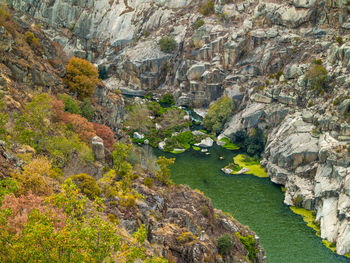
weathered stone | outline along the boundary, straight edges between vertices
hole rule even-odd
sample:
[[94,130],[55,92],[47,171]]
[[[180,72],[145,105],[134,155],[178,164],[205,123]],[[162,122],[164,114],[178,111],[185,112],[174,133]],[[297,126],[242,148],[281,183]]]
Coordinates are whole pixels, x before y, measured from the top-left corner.
[[94,137],[93,137],[91,142],[93,154],[96,161],[104,162],[105,159],[104,146],[103,140],[100,137],[96,136]]

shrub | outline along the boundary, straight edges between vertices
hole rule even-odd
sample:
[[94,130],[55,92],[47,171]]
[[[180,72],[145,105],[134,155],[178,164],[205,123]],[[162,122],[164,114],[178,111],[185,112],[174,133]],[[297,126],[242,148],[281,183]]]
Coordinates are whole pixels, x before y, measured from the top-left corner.
[[136,203],[136,197],[130,193],[125,194],[127,195],[123,195],[119,196],[120,200],[119,199],[119,204],[124,207],[130,208],[131,207],[135,207]]
[[308,83],[312,88],[314,90],[319,93],[323,93],[326,87],[328,79],[328,73],[326,69],[322,66],[322,61],[314,61],[309,68],[310,69],[306,72],[305,77]]
[[214,13],[214,2],[211,0],[209,0],[205,2],[200,8],[200,12],[201,14],[206,16]]
[[217,133],[221,131],[223,128],[225,123],[228,121],[232,114],[234,109],[234,104],[232,99],[226,96],[224,96],[212,104],[209,108],[208,112],[203,121],[203,123],[204,127],[208,129]]
[[227,255],[233,247],[233,245],[234,245],[232,236],[228,234],[223,234],[218,240],[218,247],[217,245],[220,254],[223,255]]
[[8,114],[7,114],[1,111],[3,111],[3,105],[4,105],[3,101],[0,101],[0,140],[8,141],[7,140],[7,130],[5,126],[7,124],[8,120]]
[[91,100],[89,98],[85,98],[87,99],[84,99],[81,107],[81,115],[87,119],[87,120],[91,121],[93,119],[95,111],[91,105]]
[[344,42],[342,37],[340,36],[339,35],[336,39],[336,40],[340,46],[341,45],[344,43]]
[[165,106],[169,106],[167,107],[174,105],[175,103],[175,101],[173,95],[169,93],[165,93],[167,94],[164,94],[160,100],[158,101]]
[[104,145],[109,151],[111,151],[113,150],[113,146],[115,143],[114,134],[110,128],[108,126],[95,123],[93,124],[96,132],[96,135],[103,139]]
[[48,159],[44,157],[33,159],[30,163],[25,166],[24,167],[22,172],[20,169],[15,170],[11,175],[13,179],[17,181],[18,187],[17,195],[26,194],[30,192],[36,195],[48,195],[52,193],[52,188],[49,183],[49,177],[54,178],[57,176],[56,172],[52,168],[51,163]]
[[191,232],[184,232],[176,238],[180,243],[185,243],[190,242],[197,239],[197,237]]
[[29,31],[28,30],[25,34],[25,38],[27,43],[35,50],[37,51],[41,51],[41,46],[39,40],[35,37],[33,33]]
[[92,176],[83,173],[81,174],[75,175],[70,177],[72,180],[78,187],[81,191],[83,193],[90,199],[93,200],[101,195],[101,190],[98,185],[97,182]]
[[63,118],[64,123],[69,124],[71,125],[74,132],[78,134],[79,138],[83,141],[89,144],[91,140],[96,134],[92,123],[90,122],[85,118],[79,115],[75,114],[66,113]]
[[197,29],[204,25],[204,23],[205,23],[203,19],[201,19],[197,20],[194,24],[194,28]]
[[236,144],[249,155],[254,156],[258,160],[261,154],[264,150],[265,145],[264,140],[265,142],[264,136],[262,130],[259,129],[253,130],[251,132],[249,136],[245,131],[241,130],[234,133],[232,137],[232,141]]
[[166,157],[162,156],[160,156],[156,162],[157,166],[158,164],[159,169],[156,173],[155,175],[158,180],[167,184],[171,183],[170,182],[170,168],[169,170],[168,166],[174,164],[175,160],[175,158],[173,158],[167,159]]
[[106,66],[100,65],[98,67],[98,74],[100,79],[104,80],[108,78],[109,76],[108,77],[108,72]]
[[210,211],[207,205],[203,205],[201,208],[201,212],[204,217],[209,217],[210,213]]
[[97,68],[88,61],[80,58],[73,57],[69,62],[66,69],[67,70],[66,81],[69,87],[72,91],[77,93],[79,98],[82,99],[87,97],[91,97],[96,87],[99,82],[98,76],[98,72]]
[[251,235],[245,236],[247,237],[241,236],[239,232],[235,232],[237,233],[235,235],[239,238],[240,242],[244,245],[248,252],[248,257],[251,261],[252,260],[255,258],[258,251],[258,249],[254,246],[256,246],[256,242],[253,236]]
[[173,37],[165,37],[161,39],[160,39],[159,43],[161,51],[162,51],[166,53],[172,53],[175,49],[177,43],[176,42]]
[[154,180],[152,178],[148,177],[146,177],[143,182],[145,183],[143,184],[149,187],[153,187],[152,186],[154,182]]
[[75,114],[81,114],[81,109],[78,103],[78,102],[68,95],[64,94],[60,96],[59,95],[59,99],[63,100],[64,104],[64,110],[70,113]]

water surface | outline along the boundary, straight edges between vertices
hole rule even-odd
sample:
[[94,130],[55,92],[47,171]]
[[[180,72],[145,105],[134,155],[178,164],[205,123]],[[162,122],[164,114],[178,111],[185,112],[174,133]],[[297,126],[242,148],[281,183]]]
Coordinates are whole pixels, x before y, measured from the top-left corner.
[[[168,157],[175,157],[176,161],[172,168],[172,179],[175,183],[188,185],[194,189],[199,189],[212,199],[213,205],[217,208],[230,213],[243,224],[249,225],[251,229],[257,233],[266,252],[268,263],[319,263],[350,262],[350,259],[333,254],[332,252],[323,245],[320,238],[316,236],[314,231],[306,225],[300,216],[293,213],[283,202],[284,197],[280,187],[270,182],[268,178],[258,178],[251,175],[242,175],[226,176],[219,170],[231,161],[235,153],[217,146],[215,146],[210,150],[211,155],[207,156],[203,153],[191,150],[182,154],[165,154],[157,150],[156,155],[165,155]],[[219,160],[219,156],[224,156],[225,160]]]

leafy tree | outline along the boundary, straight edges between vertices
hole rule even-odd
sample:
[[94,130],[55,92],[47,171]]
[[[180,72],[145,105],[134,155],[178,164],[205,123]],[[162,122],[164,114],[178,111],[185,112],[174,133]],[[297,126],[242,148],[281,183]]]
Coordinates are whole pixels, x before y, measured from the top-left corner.
[[209,108],[208,112],[204,119],[203,123],[205,128],[206,128],[217,133],[221,131],[223,128],[225,123],[228,121],[232,114],[234,109],[234,104],[232,99],[227,96],[224,96],[212,104]]
[[233,244],[234,245],[232,236],[228,234],[223,234],[218,240],[218,248],[219,252],[221,255],[225,255],[229,254],[230,250],[233,248]]
[[115,169],[116,174],[122,177],[125,177],[130,175],[132,171],[132,167],[131,164],[126,161],[132,148],[132,145],[128,144],[124,144],[121,142],[117,142],[114,146],[114,151],[112,152],[113,166],[114,171]]
[[156,162],[156,163],[159,167],[159,171],[157,171],[155,175],[158,180],[167,184],[171,183],[170,182],[170,168],[169,170],[168,166],[174,164],[175,160],[175,158],[171,158],[169,159],[163,156],[160,156]]
[[79,98],[83,99],[87,97],[91,97],[95,89],[99,82],[98,76],[98,72],[97,68],[88,61],[80,58],[74,57],[68,62],[67,68],[66,82],[71,90],[77,93]]
[[23,144],[27,144],[35,148],[39,152],[43,150],[50,135],[54,131],[54,127],[50,126],[50,120],[53,114],[52,108],[51,99],[49,95],[45,93],[34,96],[31,102],[26,105],[22,115],[16,121],[14,129],[15,137],[19,142]]
[[148,108],[144,105],[137,104],[131,108],[128,114],[125,122],[125,126],[129,126],[131,130],[140,131],[138,132],[146,133],[150,130],[151,124],[151,122],[149,118],[150,114],[150,112]]

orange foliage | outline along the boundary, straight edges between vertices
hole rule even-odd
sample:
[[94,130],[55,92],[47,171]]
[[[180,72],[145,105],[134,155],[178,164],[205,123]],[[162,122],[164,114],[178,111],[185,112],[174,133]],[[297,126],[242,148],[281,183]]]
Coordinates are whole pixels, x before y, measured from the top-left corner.
[[103,139],[104,143],[104,146],[110,151],[114,150],[113,149],[113,145],[115,144],[114,134],[113,132],[108,126],[95,123],[93,123],[94,128],[96,132],[96,135]]
[[11,209],[12,215],[8,218],[8,222],[9,230],[14,233],[20,233],[27,222],[29,214],[35,209],[39,210],[39,212],[43,214],[47,213],[51,214],[54,221],[54,227],[57,229],[61,229],[65,225],[65,221],[67,217],[63,212],[63,209],[55,208],[46,206],[44,201],[44,197],[35,195],[30,192],[26,195],[24,195],[17,197],[10,195],[5,195],[2,204],[1,209]]
[[63,115],[63,122],[67,124],[71,124],[74,131],[74,132],[78,134],[79,138],[83,141],[87,143],[89,143],[91,140],[96,134],[92,123],[90,122],[85,118],[80,115],[76,114],[71,114],[67,112],[66,111]]
[[53,121],[58,122],[63,120],[64,110],[64,102],[62,100],[58,100],[56,97],[52,96],[51,98],[51,102],[54,114],[53,115]]
[[98,76],[98,72],[97,68],[88,61],[77,57],[73,57],[69,62],[67,66],[66,82],[71,90],[77,93],[79,98],[81,99],[89,97],[93,94],[96,87],[99,82]]

